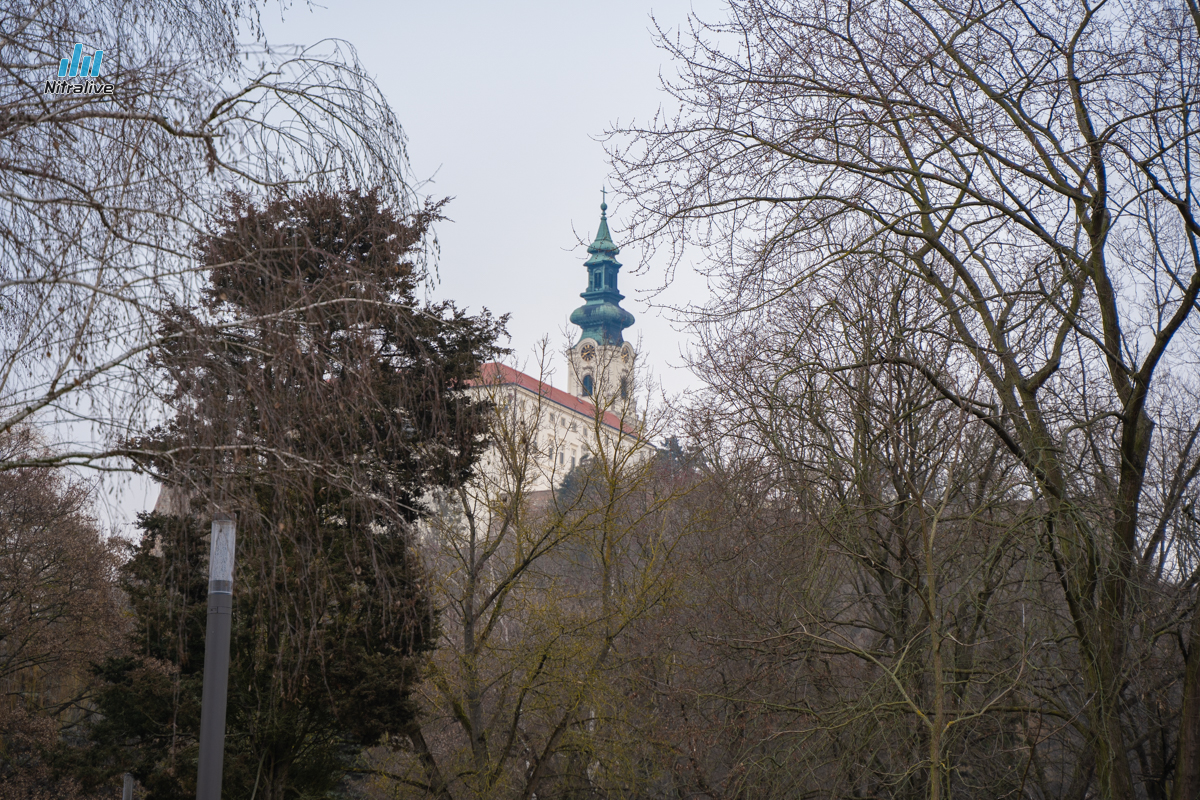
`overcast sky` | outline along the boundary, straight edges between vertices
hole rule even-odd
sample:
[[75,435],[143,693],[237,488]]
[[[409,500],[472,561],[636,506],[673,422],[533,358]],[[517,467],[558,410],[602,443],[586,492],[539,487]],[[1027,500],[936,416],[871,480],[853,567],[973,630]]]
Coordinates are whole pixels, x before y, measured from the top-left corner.
[[[668,99],[659,89],[659,74],[673,68],[654,44],[652,14],[664,29],[684,25],[691,9],[709,18],[721,11],[715,0],[657,0],[602,2],[329,2],[327,8],[296,6],[266,22],[270,42],[308,44],[330,36],[353,44],[367,72],[377,81],[408,135],[415,176],[434,179],[424,190],[431,195],[453,197],[446,222],[437,229],[442,246],[440,295],[467,306],[511,314],[512,347],[523,356],[546,334],[561,351],[571,311],[583,302],[578,296],[586,285],[585,252],[577,237],[593,237],[598,222],[601,187],[610,172],[599,136],[614,122],[648,118]],[[662,280],[661,269],[632,275],[641,258],[635,249],[623,249],[620,287],[637,322],[626,334],[636,342],[640,335],[646,360],[670,393],[689,385],[689,375],[677,366],[684,339],[645,298]],[[666,296],[673,303],[691,299],[706,286],[697,276],[684,275]],[[620,208],[610,205],[610,219],[618,245],[623,221]],[[565,388],[565,360],[557,358],[554,384]]]
[[[311,44],[332,36],[353,44],[366,71],[375,78],[407,133],[415,178],[430,179],[425,194],[454,198],[438,231],[442,249],[438,298],[449,298],[466,307],[511,314],[509,328],[516,357],[526,359],[542,336],[549,336],[555,351],[553,384],[565,389],[565,361],[560,354],[568,336],[575,340],[579,331],[566,321],[586,285],[585,248],[578,238],[592,239],[598,222],[601,187],[610,173],[600,137],[612,123],[648,118],[669,99],[660,91],[659,74],[672,75],[672,66],[654,44],[652,15],[665,30],[685,25],[689,11],[714,19],[723,10],[719,0],[612,0],[603,3],[514,1],[504,2],[329,1],[327,8],[295,5],[281,16],[276,8],[264,13],[268,39],[272,44]],[[641,358],[671,395],[692,385],[679,355],[687,340],[647,298],[662,282],[662,267],[634,275],[641,253],[623,248],[620,287],[637,322],[625,335],[641,345]],[[137,479],[117,481],[109,493],[108,522],[125,529],[137,511],[152,506],[158,488]],[[676,304],[702,300],[707,287],[702,279],[681,269],[671,289],[655,301]],[[622,210],[610,203],[610,224],[621,245]]]

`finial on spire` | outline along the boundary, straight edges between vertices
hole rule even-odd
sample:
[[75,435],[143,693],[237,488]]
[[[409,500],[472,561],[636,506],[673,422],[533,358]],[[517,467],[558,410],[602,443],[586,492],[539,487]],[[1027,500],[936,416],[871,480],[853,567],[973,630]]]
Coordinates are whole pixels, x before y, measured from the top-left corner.
[[606,198],[606,188],[602,186],[602,202],[601,206],[602,216],[607,209]]

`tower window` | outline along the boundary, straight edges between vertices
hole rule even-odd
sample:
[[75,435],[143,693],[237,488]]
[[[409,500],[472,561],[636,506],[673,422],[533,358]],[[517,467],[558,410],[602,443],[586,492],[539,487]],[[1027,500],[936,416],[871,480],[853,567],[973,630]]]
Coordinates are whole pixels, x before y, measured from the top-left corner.
[[622,398],[624,399],[628,397],[628,380],[627,376],[622,376],[620,380],[620,393]]
[[593,394],[594,386],[593,376],[589,374],[584,376],[583,381],[583,396],[590,396]]

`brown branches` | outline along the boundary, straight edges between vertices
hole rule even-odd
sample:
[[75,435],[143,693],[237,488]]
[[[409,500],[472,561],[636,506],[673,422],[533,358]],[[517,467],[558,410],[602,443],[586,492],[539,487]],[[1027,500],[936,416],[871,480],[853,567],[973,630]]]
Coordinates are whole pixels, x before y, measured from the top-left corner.
[[[51,427],[73,455],[64,461],[109,469],[122,467],[120,441],[162,418],[153,373],[147,369],[147,352],[162,344],[156,335],[164,313],[177,304],[189,305],[202,284],[192,244],[209,229],[230,189],[278,190],[293,184],[332,187],[340,182],[383,187],[389,201],[409,210],[415,201],[408,188],[404,134],[391,111],[344,42],[327,42],[312,48],[275,50],[241,43],[239,25],[258,32],[256,10],[213,0],[100,8],[65,0],[36,6],[17,4],[0,16],[0,70],[6,76],[0,106],[0,278],[0,432],[22,423]],[[101,79],[118,87],[113,95],[46,93],[44,83],[57,76],[58,61],[77,41],[104,52]]]
[[[697,24],[690,36],[660,39],[681,70],[667,88],[681,104],[678,117],[612,133],[610,153],[636,214],[633,234],[681,253],[684,246],[711,247],[707,271],[719,289],[713,303],[688,310],[705,338],[699,370],[724,393],[711,410],[741,445],[791,453],[790,442],[810,425],[827,437],[822,447],[779,462],[783,470],[807,472],[845,441],[847,427],[832,427],[830,402],[853,380],[878,380],[873,364],[905,365],[937,389],[939,398],[974,416],[1023,466],[1034,502],[1043,505],[1080,654],[1100,795],[1125,799],[1167,776],[1136,778],[1132,742],[1144,741],[1122,688],[1133,667],[1127,656],[1149,646],[1131,640],[1130,615],[1142,613],[1138,554],[1162,524],[1140,519],[1147,483],[1192,473],[1177,463],[1150,463],[1155,427],[1178,382],[1194,398],[1198,272],[1194,182],[1200,32],[1188,10],[1175,2],[1074,5],[1004,2],[990,6],[904,2],[866,7],[746,0],[723,22]],[[889,306],[923,306],[920,315],[887,314]],[[723,371],[761,381],[731,380]]]

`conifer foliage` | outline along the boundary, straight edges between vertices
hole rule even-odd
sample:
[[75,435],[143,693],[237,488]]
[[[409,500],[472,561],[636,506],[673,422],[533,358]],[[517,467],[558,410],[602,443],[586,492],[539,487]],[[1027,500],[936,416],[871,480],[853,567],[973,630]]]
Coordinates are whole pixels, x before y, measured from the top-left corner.
[[410,524],[424,513],[421,497],[434,487],[455,485],[467,478],[485,443],[490,408],[463,391],[483,360],[494,355],[504,319],[464,313],[449,303],[421,303],[415,296],[425,277],[421,257],[440,204],[405,217],[382,201],[377,192],[348,191],[276,197],[264,203],[233,195],[219,224],[198,242],[198,254],[210,271],[197,308],[175,308],[154,361],[170,387],[176,417],[130,447],[142,465],[172,486],[179,516],[143,516],[141,543],[123,576],[137,618],[133,658],[107,661],[95,760],[109,770],[130,768],[155,799],[193,796],[202,676],[207,572],[206,525],[215,507],[239,514],[225,781],[226,795],[263,798],[322,797],[336,789],[364,746],[390,742],[412,718],[410,696],[420,654],[432,645],[433,615],[410,544]]

